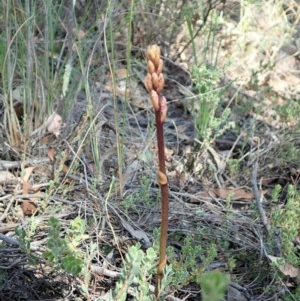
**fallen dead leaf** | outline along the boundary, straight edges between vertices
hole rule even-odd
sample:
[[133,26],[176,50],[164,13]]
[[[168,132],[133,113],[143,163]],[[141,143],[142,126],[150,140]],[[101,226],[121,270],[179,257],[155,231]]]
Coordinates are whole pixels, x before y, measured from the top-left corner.
[[200,191],[196,193],[197,198],[202,199],[211,199],[211,194],[210,196],[209,192],[204,190],[205,191]]
[[54,148],[50,148],[48,152],[48,156],[52,163],[53,162],[55,161],[55,152]]
[[220,154],[215,151],[212,147],[208,147],[208,150],[211,155],[214,159],[215,163],[217,164],[218,170],[221,173],[223,173],[226,167],[226,163]]
[[51,133],[45,133],[40,139],[41,143],[45,145],[49,145],[53,144],[56,140],[57,136],[55,134]]
[[23,175],[24,173],[24,176],[22,176],[22,180],[28,182],[29,179],[35,167],[29,167],[25,168],[22,172]]
[[32,192],[33,192],[33,188],[31,184],[25,181],[22,181],[23,183],[22,182],[23,186],[22,184],[23,188],[23,195],[27,195]]
[[17,180],[17,179],[11,172],[7,171],[0,171],[0,184],[3,183],[7,183],[5,182],[12,181]]
[[[55,161],[55,157],[56,153],[54,149],[55,148],[50,148],[48,152],[48,156],[52,163],[53,162]],[[60,162],[63,166],[63,172],[66,173],[69,171],[69,167],[63,162],[65,162],[65,158],[62,158],[61,162]]]
[[231,188],[227,189],[223,188],[219,188],[217,189],[213,189],[212,192],[218,196],[220,198],[225,199],[229,198],[233,201],[242,199],[247,200],[252,200],[254,197],[252,192],[248,192],[243,189],[239,188],[233,189]]
[[289,277],[294,278],[298,277],[300,274],[300,268],[297,268],[292,265],[284,260],[283,258],[274,256],[268,255],[268,257],[272,263],[274,263],[284,275]]
[[34,214],[35,213],[37,209],[37,205],[31,201],[28,201],[26,200],[22,202],[21,207],[22,210],[24,215],[26,216],[30,216]]
[[[22,181],[22,192],[23,196],[25,196],[33,192],[37,194],[39,194],[39,190],[35,190],[32,185],[33,184],[29,183],[29,179],[35,167],[28,167],[22,170],[22,172],[21,183]],[[35,202],[36,198],[31,198],[31,200],[30,201],[26,200],[25,199],[21,205],[21,208],[23,212],[24,216],[30,216],[35,213],[38,207],[34,202]]]
[[46,127],[49,132],[54,134],[57,138],[60,134],[60,132],[64,125],[62,118],[59,114],[55,113],[54,113],[47,119],[46,123]]

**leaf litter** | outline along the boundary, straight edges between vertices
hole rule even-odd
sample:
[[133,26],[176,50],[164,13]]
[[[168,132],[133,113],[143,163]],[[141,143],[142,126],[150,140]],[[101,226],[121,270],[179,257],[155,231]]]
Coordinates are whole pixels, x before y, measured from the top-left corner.
[[[136,230],[140,229],[152,240],[153,230],[159,226],[160,207],[157,201],[158,189],[155,161],[156,155],[155,136],[151,128],[153,117],[143,82],[139,81],[141,70],[126,83],[128,77],[127,70],[121,65],[116,71],[118,78],[116,94],[118,112],[126,109],[126,119],[121,117],[122,127],[114,121],[114,89],[110,76],[106,82],[99,82],[98,78],[91,77],[93,101],[92,108],[78,95],[68,115],[65,127],[61,116],[55,112],[46,122],[47,130],[55,136],[53,141],[42,143],[35,136],[31,142],[30,156],[20,159],[22,165],[18,165],[14,156],[9,157],[11,165],[0,165],[0,233],[9,237],[14,236],[14,230],[21,226],[29,231],[31,228],[29,214],[41,222],[31,238],[40,251],[45,249],[45,239],[48,229],[47,221],[51,215],[61,216],[62,232],[66,231],[72,219],[79,215],[92,221],[88,231],[89,240],[82,245],[83,250],[90,243],[96,243],[99,256],[90,262],[95,278],[90,282],[95,288],[89,293],[95,297],[108,290],[118,273],[123,254],[130,244],[138,241],[124,225],[128,224]],[[165,95],[169,95],[169,117],[166,122],[167,166],[170,188],[170,233],[177,231],[182,239],[190,234],[195,236],[204,231],[206,236],[196,238],[203,247],[215,240],[221,247],[225,239],[230,246],[228,251],[260,262],[262,267],[246,267],[240,263],[230,273],[235,282],[242,275],[239,290],[233,285],[228,297],[249,300],[244,296],[255,295],[256,300],[264,300],[268,297],[264,292],[264,287],[272,283],[269,262],[274,263],[285,276],[293,280],[288,284],[295,287],[300,270],[287,262],[282,264],[282,258],[266,253],[267,243],[262,221],[255,217],[254,196],[251,183],[251,156],[258,159],[259,168],[257,181],[263,186],[260,191],[264,208],[269,216],[270,191],[276,183],[287,185],[292,177],[296,179],[299,174],[299,165],[294,171],[277,160],[280,149],[277,139],[283,144],[284,136],[280,130],[284,123],[275,118],[275,123],[260,112],[250,112],[249,116],[234,112],[241,123],[245,134],[242,139],[232,130],[226,133],[207,151],[198,150],[193,138],[197,138],[191,115],[195,113],[180,104],[184,89],[192,93],[188,73],[180,67],[170,64],[167,76]],[[237,80],[237,74],[244,74],[236,83],[243,86],[238,94],[237,109],[250,101],[257,106],[265,106],[271,111],[271,97],[246,86],[251,82],[249,66],[265,51],[259,50],[259,55],[254,53],[259,43],[258,29],[254,28],[245,37],[253,54],[248,57],[237,47],[242,38],[241,29],[234,22],[226,24],[224,31],[232,30],[225,38],[229,40],[220,55],[225,57],[231,54],[239,64],[233,64],[224,80]],[[72,278],[62,272],[56,272],[44,262],[45,268],[33,268],[25,260],[17,261],[21,254],[18,246],[9,245],[16,260],[8,259],[7,246],[1,245],[1,265],[5,265],[21,288],[26,280],[17,277],[20,270],[35,282],[40,272],[45,285],[51,283],[56,286],[56,291],[65,284],[65,289],[70,290]],[[259,74],[260,87],[269,87],[278,96],[277,101],[281,102],[290,97],[296,97],[299,78],[290,69],[300,63],[295,54],[288,60],[285,52],[276,65],[276,69]],[[116,182],[115,188],[110,194],[109,190],[112,179],[118,176],[118,159],[116,142],[122,134],[124,177]],[[147,205],[145,195],[139,195],[142,176],[151,180],[148,190],[151,203]],[[221,270],[228,272],[226,266],[230,258],[219,248],[217,261],[223,264]],[[228,171],[230,159],[239,159],[239,170],[235,175]],[[95,162],[91,145],[96,142],[101,155],[99,162]],[[105,212],[104,200],[107,196],[118,213],[111,209]],[[126,196],[137,196],[131,209],[126,207]],[[258,23],[262,36],[271,25]],[[196,289],[188,300],[198,300],[200,292]],[[185,299],[185,295],[175,289],[173,294],[179,298]],[[112,250],[107,256],[103,249],[103,245]],[[264,14],[271,8],[267,5],[261,7]],[[34,208],[24,208],[24,204],[33,204]],[[22,216],[16,213],[21,207],[24,211]],[[239,88],[229,92],[229,99]],[[78,111],[78,104],[82,105],[83,113]],[[95,216],[100,216],[104,222],[100,223]],[[90,123],[95,126],[95,131],[91,132]],[[73,295],[81,295],[76,288]],[[274,49],[278,55],[282,55],[279,49]],[[267,42],[271,43],[273,37],[269,36]],[[274,295],[279,294],[280,290],[275,289]],[[227,156],[222,156],[223,151],[227,151]],[[52,188],[52,179],[57,181]],[[7,162],[7,156],[0,159]],[[51,285],[46,288],[52,292]],[[119,191],[123,191],[124,195],[120,196]]]

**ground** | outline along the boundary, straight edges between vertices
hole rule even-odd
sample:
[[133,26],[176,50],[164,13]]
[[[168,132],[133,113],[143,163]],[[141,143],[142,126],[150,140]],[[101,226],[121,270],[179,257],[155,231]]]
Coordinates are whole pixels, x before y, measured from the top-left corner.
[[[144,83],[146,74],[145,51],[148,44],[156,43],[161,47],[164,66],[165,86],[163,92],[168,101],[168,116],[164,125],[165,151],[170,200],[169,213],[168,262],[174,273],[171,284],[165,291],[165,300],[202,300],[199,276],[208,271],[217,270],[231,278],[225,300],[296,300],[299,296],[300,266],[299,121],[300,104],[299,5],[297,1],[232,1],[208,1],[201,7],[191,5],[186,12],[189,22],[181,14],[183,4],[166,1],[133,7],[121,1],[111,8],[103,1],[77,1],[72,18],[73,6],[67,0],[63,5],[53,2],[53,9],[46,12],[60,21],[54,31],[54,53],[48,54],[45,40],[51,35],[46,29],[43,7],[36,7],[35,25],[25,49],[28,56],[18,58],[14,67],[14,53],[23,49],[6,31],[0,44],[5,49],[1,67],[0,120],[0,300],[92,300],[109,299],[108,293],[122,276],[121,269],[129,247],[139,242],[144,255],[151,246],[158,250],[158,229],[160,225],[160,188],[157,182],[157,146],[154,114]],[[15,16],[11,24],[2,14],[1,28],[11,26],[12,33],[17,27],[21,33],[28,13],[17,0],[14,9],[3,3],[3,10]],[[208,120],[209,128],[201,132],[201,121]],[[127,300],[140,300],[128,289]],[[203,101],[208,101],[207,112],[203,115]],[[153,290],[154,276],[146,280]],[[192,70],[197,64],[199,73]]]

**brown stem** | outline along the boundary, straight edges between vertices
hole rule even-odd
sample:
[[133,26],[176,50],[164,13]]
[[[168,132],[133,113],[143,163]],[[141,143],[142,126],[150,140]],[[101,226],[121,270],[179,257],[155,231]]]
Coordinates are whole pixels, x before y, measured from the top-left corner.
[[146,53],[147,61],[147,75],[145,78],[145,84],[150,96],[155,113],[156,121],[159,164],[158,179],[161,190],[161,198],[162,214],[161,225],[160,248],[160,252],[159,263],[157,271],[155,287],[155,298],[158,300],[161,283],[163,276],[163,270],[166,265],[166,249],[167,241],[168,219],[169,200],[168,199],[168,182],[166,174],[164,146],[164,141],[163,124],[166,118],[168,109],[166,98],[160,94],[164,86],[164,77],[162,73],[163,65],[163,61],[160,57],[160,48],[156,45],[149,45]]
[[169,201],[168,196],[169,192],[168,191],[168,183],[166,175],[165,159],[164,146],[164,142],[163,123],[161,120],[161,108],[155,112],[156,119],[157,137],[158,152],[159,164],[159,182],[161,189],[161,204],[162,214],[161,225],[160,248],[160,252],[159,263],[157,271],[155,287],[155,294],[156,300],[158,300],[159,294],[159,288],[160,288],[163,275],[163,270],[166,264],[166,251],[167,241],[168,219]]

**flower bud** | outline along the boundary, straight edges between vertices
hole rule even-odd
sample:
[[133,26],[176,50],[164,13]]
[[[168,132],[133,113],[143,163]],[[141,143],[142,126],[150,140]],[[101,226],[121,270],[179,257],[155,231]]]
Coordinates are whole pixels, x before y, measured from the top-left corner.
[[159,78],[157,74],[157,73],[154,72],[152,75],[152,81],[153,89],[157,91],[158,93],[159,91],[157,90],[159,86]]
[[158,93],[163,90],[163,89],[165,82],[164,77],[162,73],[161,72],[158,76],[158,84],[156,90]]
[[156,91],[155,90],[151,90],[150,95],[150,96],[154,110],[157,111],[159,110],[160,106],[159,101],[159,97]]
[[147,49],[146,55],[147,59],[152,61],[156,66],[157,63],[157,67],[159,62],[158,61],[160,57],[160,47],[158,45],[154,44],[155,45],[149,45]]
[[160,47],[156,45],[149,45],[147,51],[146,56],[148,60],[152,61],[155,67],[155,69],[156,71],[159,65],[160,57]]
[[152,78],[150,74],[148,73],[144,80],[144,83],[148,92],[151,92],[149,91],[153,90]]
[[158,67],[156,72],[158,73],[156,74],[160,74],[162,72],[163,66],[163,61],[161,58],[159,61]]
[[155,71],[155,66],[151,60],[148,60],[147,67],[148,73],[153,74]]

